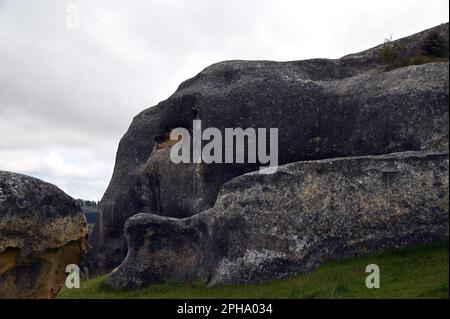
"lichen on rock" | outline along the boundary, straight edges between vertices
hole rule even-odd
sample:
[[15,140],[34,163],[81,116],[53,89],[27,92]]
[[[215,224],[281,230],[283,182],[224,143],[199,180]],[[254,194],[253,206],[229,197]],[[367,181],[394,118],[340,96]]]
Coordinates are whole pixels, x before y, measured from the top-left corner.
[[114,289],[131,288],[167,280],[178,280],[195,283],[202,282],[211,286],[226,284],[246,284],[282,278],[298,273],[310,271],[325,261],[347,257],[365,255],[386,249],[428,242],[448,238],[448,152],[405,152],[374,156],[351,157],[291,163],[280,167],[276,174],[262,175],[256,172],[239,176],[222,186],[213,208],[188,218],[178,219],[148,214],[138,214],[128,220],[124,229],[128,244],[128,254],[120,266],[108,276],[107,283]]

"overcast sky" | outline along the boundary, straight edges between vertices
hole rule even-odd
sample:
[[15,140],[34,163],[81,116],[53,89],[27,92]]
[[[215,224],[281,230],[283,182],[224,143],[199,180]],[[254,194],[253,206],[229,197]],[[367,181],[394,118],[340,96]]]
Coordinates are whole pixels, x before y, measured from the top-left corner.
[[[258,0],[161,0],[133,1],[91,0],[81,1],[45,0],[0,0],[0,170],[7,170],[35,176],[55,184],[73,197],[99,200],[106,188],[112,173],[118,142],[127,129],[134,115],[168,97],[182,81],[193,76],[207,66],[220,60],[237,59],[296,60],[316,57],[335,58],[377,45],[391,34],[396,39],[448,21],[449,0],[308,1]],[[77,5],[80,19],[78,29],[73,9],[69,4]]]

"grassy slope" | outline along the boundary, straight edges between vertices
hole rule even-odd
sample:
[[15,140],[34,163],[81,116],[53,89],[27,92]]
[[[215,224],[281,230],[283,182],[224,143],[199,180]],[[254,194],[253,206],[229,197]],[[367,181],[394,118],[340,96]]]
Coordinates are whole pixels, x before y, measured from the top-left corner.
[[[325,263],[312,273],[298,275],[287,279],[254,285],[238,286],[226,286],[215,288],[207,288],[203,286],[195,286],[178,283],[168,283],[155,285],[130,291],[113,292],[107,288],[102,277],[83,282],[80,289],[62,289],[58,296],[60,298],[448,298],[449,269],[448,250],[448,240],[420,246],[393,250],[373,256],[346,259],[342,261]],[[381,289],[366,289],[365,284],[365,266],[372,263],[376,264],[380,267]]]

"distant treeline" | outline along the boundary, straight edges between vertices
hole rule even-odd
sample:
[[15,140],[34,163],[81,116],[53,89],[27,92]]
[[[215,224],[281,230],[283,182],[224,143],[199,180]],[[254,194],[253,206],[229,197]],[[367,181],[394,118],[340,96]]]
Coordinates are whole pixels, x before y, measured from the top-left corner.
[[80,199],[76,199],[76,202],[82,207],[98,207],[99,203],[98,201],[91,201]]
[[84,213],[86,217],[87,222],[89,225],[93,225],[96,223],[98,214],[98,208],[99,202],[95,201],[90,201],[81,199],[77,199],[76,201],[79,205]]

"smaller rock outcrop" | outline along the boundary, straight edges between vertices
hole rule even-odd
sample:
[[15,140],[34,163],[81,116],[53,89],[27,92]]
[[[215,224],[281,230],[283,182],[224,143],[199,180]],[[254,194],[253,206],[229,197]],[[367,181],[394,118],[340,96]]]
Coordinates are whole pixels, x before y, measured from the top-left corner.
[[178,280],[186,282],[202,282],[213,286],[223,284],[243,284],[283,278],[296,273],[310,271],[326,260],[369,254],[388,248],[410,245],[448,238],[448,152],[423,151],[395,153],[385,155],[339,158],[291,163],[281,167],[273,175],[261,175],[256,172],[237,177],[222,186],[214,207],[189,218],[179,219],[151,214],[137,214],[126,222],[125,233],[128,243],[128,254],[120,266],[109,275],[107,282],[114,289],[130,288],[168,280]]
[[65,271],[68,264],[78,264],[87,251],[87,237],[88,231],[85,217],[80,208],[74,200],[55,186],[31,177],[8,172],[0,171],[0,298],[53,298],[63,285],[67,275]]

